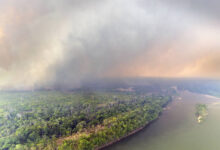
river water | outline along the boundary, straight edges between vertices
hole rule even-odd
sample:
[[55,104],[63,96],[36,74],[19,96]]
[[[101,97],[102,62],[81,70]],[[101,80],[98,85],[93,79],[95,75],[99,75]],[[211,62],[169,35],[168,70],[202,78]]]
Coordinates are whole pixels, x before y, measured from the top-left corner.
[[[154,122],[138,133],[127,138],[105,149],[106,150],[220,150],[220,99],[215,98],[204,95],[196,94],[185,91],[184,92],[180,92],[179,97],[175,98],[168,106],[163,112],[159,119]],[[197,123],[195,115],[195,105],[198,103],[206,103],[208,106],[208,110],[209,114],[206,120],[200,124]]]

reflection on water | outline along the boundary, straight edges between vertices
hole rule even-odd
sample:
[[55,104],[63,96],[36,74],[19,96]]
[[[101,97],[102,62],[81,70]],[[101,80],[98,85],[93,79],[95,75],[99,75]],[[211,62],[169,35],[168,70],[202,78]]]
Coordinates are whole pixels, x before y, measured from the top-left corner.
[[[173,102],[169,104],[168,109],[165,109],[163,113],[159,119],[146,128],[140,132],[106,149],[107,150],[220,150],[220,99],[215,98],[203,95],[196,94],[188,92],[181,92],[180,95],[181,98],[176,98]],[[207,119],[203,123],[199,124],[197,123],[195,115],[195,103],[206,103],[208,106],[209,115]]]

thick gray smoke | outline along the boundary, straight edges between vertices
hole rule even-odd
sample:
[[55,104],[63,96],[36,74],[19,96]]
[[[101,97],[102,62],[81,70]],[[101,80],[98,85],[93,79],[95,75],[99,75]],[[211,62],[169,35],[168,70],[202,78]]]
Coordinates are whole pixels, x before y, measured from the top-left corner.
[[188,0],[177,1],[173,0],[93,0],[46,0],[0,0],[0,89],[7,89],[12,88],[21,89],[40,88],[38,87],[51,88],[57,87],[62,88],[71,88],[81,86],[82,82],[105,78],[120,77],[144,77],[148,76],[159,77],[174,77],[195,76],[216,77],[220,74],[220,70],[208,70],[202,67],[205,64],[213,67],[218,66],[212,58],[218,56],[220,32],[219,21],[218,23],[220,11],[217,7],[219,2],[214,0],[209,2],[196,0],[192,1]]

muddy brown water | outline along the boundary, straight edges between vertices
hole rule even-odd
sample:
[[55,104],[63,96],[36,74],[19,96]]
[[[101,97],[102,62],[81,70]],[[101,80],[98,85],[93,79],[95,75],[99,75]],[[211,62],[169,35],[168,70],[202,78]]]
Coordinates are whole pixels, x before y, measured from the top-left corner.
[[[163,112],[159,119],[154,122],[150,125],[141,131],[105,149],[106,150],[220,150],[220,99],[219,99],[204,95],[192,93],[186,91],[180,92],[179,97],[174,99]],[[200,124],[198,124],[195,115],[195,105],[198,103],[204,103],[208,105],[208,110],[209,114],[206,120]]]

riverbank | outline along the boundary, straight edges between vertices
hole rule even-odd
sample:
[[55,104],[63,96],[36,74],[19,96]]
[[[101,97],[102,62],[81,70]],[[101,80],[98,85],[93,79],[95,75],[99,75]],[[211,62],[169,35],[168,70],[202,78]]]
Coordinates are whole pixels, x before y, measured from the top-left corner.
[[220,98],[216,96],[204,94],[205,97],[215,99],[220,100]]
[[[219,100],[207,97],[203,95],[195,93],[187,92],[180,92],[179,95],[182,99],[181,101],[175,99],[167,106],[171,108],[163,112],[159,119],[145,129],[140,132],[117,143],[103,150],[176,150],[174,149],[183,150],[198,150],[217,149],[220,145],[219,140],[218,142],[220,121],[219,115],[220,113],[220,104],[216,105],[213,104],[219,102]],[[200,103],[201,104],[206,104],[208,107],[208,115],[207,120],[199,124],[195,115],[195,105]]]
[[103,150],[105,148],[110,147],[110,146],[119,142],[127,138],[128,137],[129,137],[141,131],[149,126],[158,119],[159,119],[159,117],[155,119],[148,123],[144,126],[137,129],[131,132],[127,135],[118,139],[114,141],[112,141],[106,144],[95,149],[96,150]]
[[[107,118],[102,121],[102,123],[96,126],[92,126],[89,128],[82,127],[81,130],[76,133],[66,137],[57,139],[56,142],[59,150],[72,149],[80,149],[78,150],[84,149],[93,150],[102,149],[115,143],[127,137],[136,133],[141,130],[159,117],[164,107],[166,107],[168,103],[172,100],[172,96],[155,96],[144,99],[134,100],[132,102],[120,104],[111,108],[115,111],[115,107],[117,107],[117,111],[126,109],[127,111],[120,113],[116,113],[116,115],[111,115]],[[107,116],[110,112],[105,112]]]
[[164,111],[165,111],[167,107],[168,109],[168,104],[172,102],[172,99],[170,100],[166,103],[163,105],[163,111],[159,113],[158,117],[153,120],[149,122],[145,125],[137,129],[136,129],[128,134],[127,135],[115,140],[108,143],[95,149],[96,150],[102,150],[111,146],[114,144],[115,144],[133,135],[134,135],[148,127],[153,123],[159,119],[163,112]]

